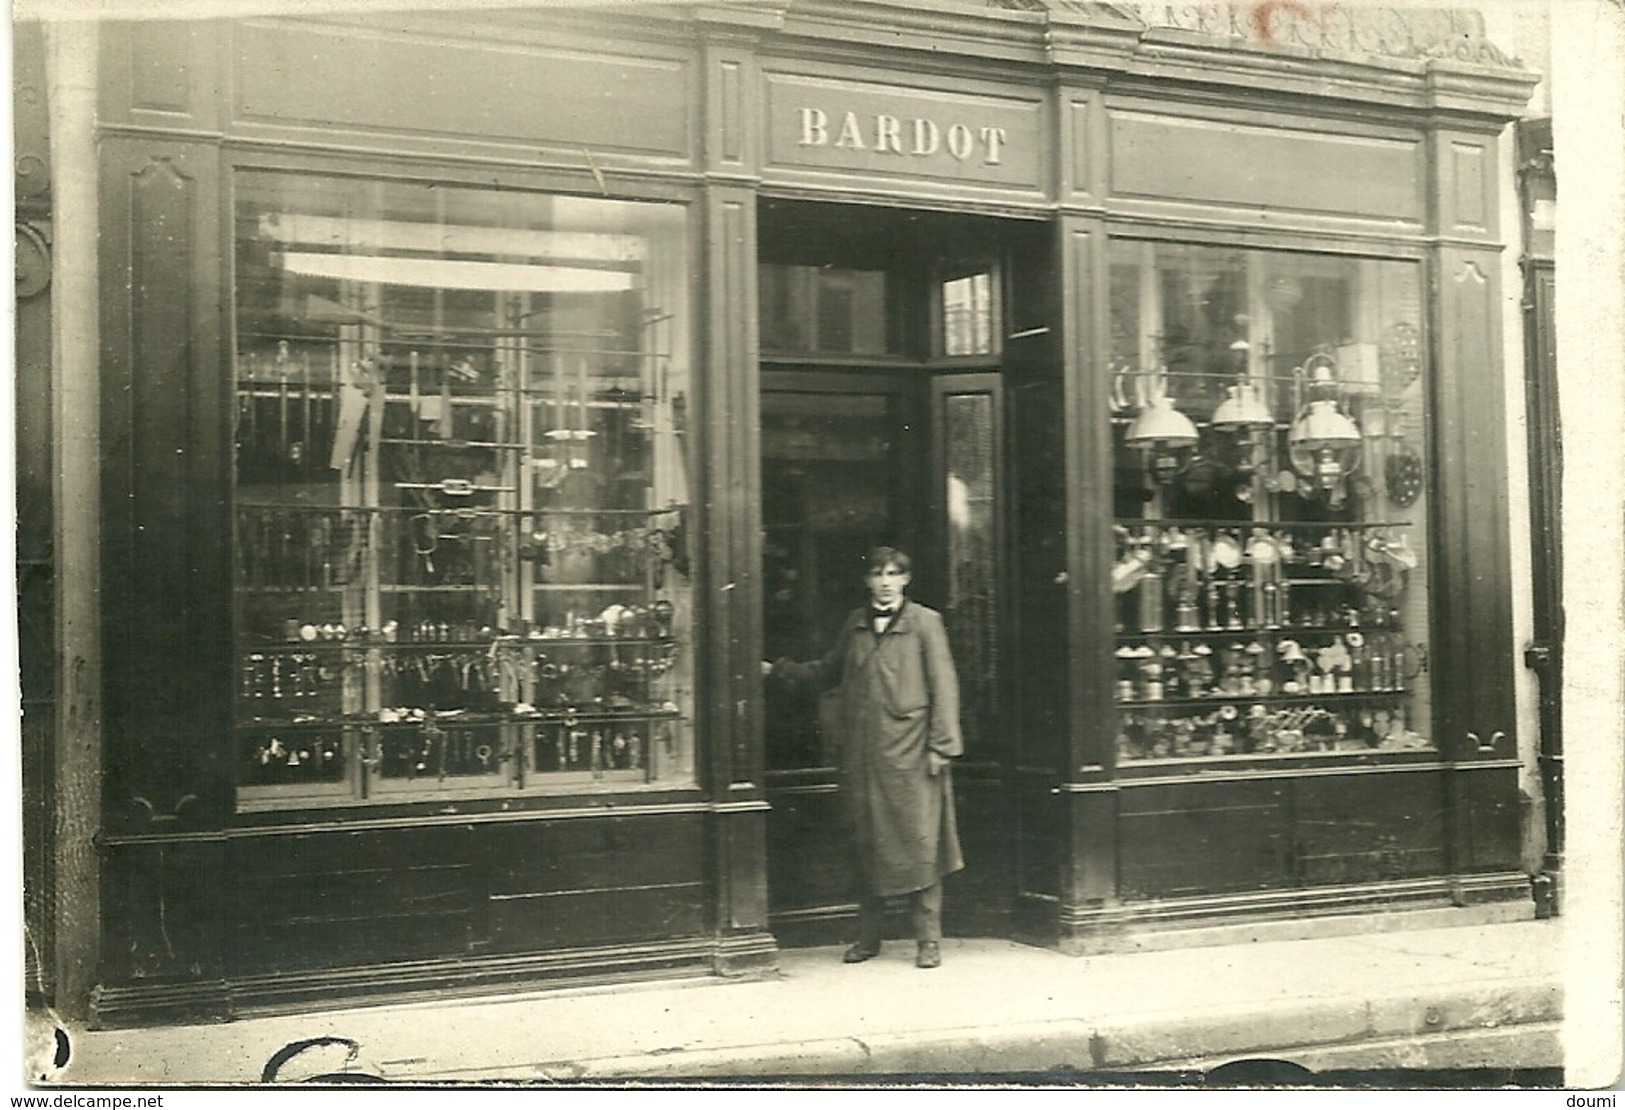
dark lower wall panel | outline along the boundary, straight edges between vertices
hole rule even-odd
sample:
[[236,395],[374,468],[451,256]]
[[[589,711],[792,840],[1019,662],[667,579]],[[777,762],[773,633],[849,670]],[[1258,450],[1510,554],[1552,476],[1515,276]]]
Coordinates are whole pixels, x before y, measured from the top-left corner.
[[1296,878],[1304,885],[1342,884],[1441,875],[1447,868],[1441,772],[1310,778],[1293,782]]
[[1121,897],[1131,899],[1252,890],[1288,885],[1291,880],[1291,816],[1286,784],[1278,782],[1232,782],[1221,784],[1161,784],[1122,790],[1119,807],[1119,878]]
[[1472,872],[1522,870],[1521,843],[1521,828],[1524,812],[1524,800],[1518,786],[1516,769],[1504,767],[1482,768],[1464,765],[1451,772],[1466,780],[1461,793],[1468,817],[1466,823],[1469,841],[1463,856],[1462,870]]
[[54,771],[56,707],[52,700],[31,701],[24,699],[20,734],[22,765],[23,904],[26,941],[25,953],[25,990],[42,1000],[51,998],[54,972],[55,897],[54,890]]
[[966,868],[945,881],[944,929],[952,935],[1003,935],[1008,929],[1009,910],[1015,893],[1014,873],[1009,862],[1012,855],[1014,830],[1007,790],[992,765],[959,765],[954,766],[957,825]]
[[491,894],[496,897],[700,881],[703,871],[703,817],[695,812],[686,814],[610,816],[549,821],[535,821],[483,828],[479,838],[481,853],[491,876]]
[[498,897],[490,906],[491,951],[513,952],[577,946],[597,946],[698,935],[705,927],[704,887],[698,881],[640,888],[595,890]]
[[852,881],[853,862],[842,824],[839,797],[834,791],[823,787],[775,790],[771,786],[768,791],[767,847],[769,912],[775,917],[816,911],[849,903],[856,896]]
[[230,841],[228,854],[233,905],[228,924],[230,973],[258,973],[405,960],[466,953],[484,938],[488,880],[474,858],[473,831],[465,827],[283,835]]
[[227,975],[259,975],[497,953],[519,953],[698,935],[706,930],[705,818],[701,813],[671,813],[361,830],[239,836],[227,841],[224,883]]
[[1116,822],[1099,813],[1086,830],[1093,839],[1117,832],[1118,895],[1125,901],[1400,882],[1471,872],[1507,872],[1519,869],[1521,806],[1515,766],[1434,766],[1351,768],[1347,772],[1269,775],[1258,778],[1120,783]]
[[242,1007],[303,1008],[367,996],[500,988],[506,984],[699,971],[711,967],[713,920],[707,814],[674,807],[673,811],[391,827],[234,830],[220,835],[115,840],[106,847],[104,939],[97,1012],[113,1024],[220,1017]]
[[171,843],[146,842],[114,847],[107,852],[102,873],[103,934],[101,980],[173,981],[217,977],[222,973],[221,930],[230,895],[222,880],[225,870],[225,845],[217,842],[180,841]]
[[1066,824],[1061,799],[1055,795],[1047,782],[1024,783],[1016,790],[1015,805],[1016,840],[1015,881],[1020,894],[1052,898],[1059,897]]

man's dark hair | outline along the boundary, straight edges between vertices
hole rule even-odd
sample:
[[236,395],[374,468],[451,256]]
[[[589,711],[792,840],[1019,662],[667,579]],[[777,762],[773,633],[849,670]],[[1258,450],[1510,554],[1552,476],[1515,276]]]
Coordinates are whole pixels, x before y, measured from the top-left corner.
[[902,573],[911,573],[912,563],[910,556],[902,550],[888,546],[877,546],[870,551],[866,563],[866,574],[881,572],[888,564],[895,564]]

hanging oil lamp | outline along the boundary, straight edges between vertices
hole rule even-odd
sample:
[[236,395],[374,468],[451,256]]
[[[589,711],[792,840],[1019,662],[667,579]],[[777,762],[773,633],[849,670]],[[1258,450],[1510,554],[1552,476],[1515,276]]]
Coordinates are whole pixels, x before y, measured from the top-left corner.
[[1176,409],[1166,387],[1166,368],[1154,373],[1144,392],[1145,402],[1126,430],[1125,444],[1146,453],[1148,470],[1156,484],[1166,485],[1188,465],[1199,438],[1198,430],[1191,420]]
[[[1225,399],[1215,408],[1210,423],[1215,430],[1234,438],[1237,460],[1236,469],[1243,481],[1237,488],[1237,497],[1249,501],[1253,492],[1252,481],[1260,466],[1264,465],[1269,444],[1268,433],[1274,426],[1274,418],[1263,399],[1260,387],[1252,374],[1250,365],[1251,345],[1246,338],[1238,338],[1230,344],[1233,359],[1237,362],[1238,380],[1236,385],[1227,387]],[[1237,326],[1245,326],[1247,317],[1237,316]]]
[[1294,372],[1303,401],[1287,435],[1292,467],[1309,482],[1299,490],[1309,496],[1324,494],[1334,503],[1340,501],[1343,482],[1361,463],[1362,438],[1358,426],[1339,410],[1336,398],[1337,383],[1333,371],[1336,365],[1328,354],[1315,354]]

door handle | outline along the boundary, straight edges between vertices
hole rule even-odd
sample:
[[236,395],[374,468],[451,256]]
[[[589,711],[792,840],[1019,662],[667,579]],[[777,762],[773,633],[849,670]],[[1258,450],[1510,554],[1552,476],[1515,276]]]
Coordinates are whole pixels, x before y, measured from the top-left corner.
[[1487,743],[1483,741],[1477,733],[1469,730],[1466,734],[1467,738],[1479,753],[1493,753],[1500,742],[1506,738],[1504,731],[1498,730],[1492,733]]

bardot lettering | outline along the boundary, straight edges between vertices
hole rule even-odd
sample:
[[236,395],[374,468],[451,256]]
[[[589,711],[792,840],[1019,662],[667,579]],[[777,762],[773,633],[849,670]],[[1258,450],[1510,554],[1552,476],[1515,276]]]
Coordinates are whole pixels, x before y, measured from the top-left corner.
[[800,126],[799,145],[805,147],[831,147],[911,157],[929,157],[944,149],[957,161],[969,161],[980,151],[983,165],[1002,165],[1002,152],[1008,137],[1005,127],[985,126],[975,129],[962,123],[951,124],[945,130],[930,118],[916,117],[906,121],[894,115],[879,113],[865,119],[851,111],[843,113],[832,137],[830,116],[823,109],[802,106],[799,110]]

